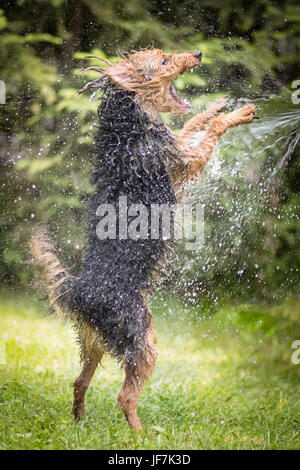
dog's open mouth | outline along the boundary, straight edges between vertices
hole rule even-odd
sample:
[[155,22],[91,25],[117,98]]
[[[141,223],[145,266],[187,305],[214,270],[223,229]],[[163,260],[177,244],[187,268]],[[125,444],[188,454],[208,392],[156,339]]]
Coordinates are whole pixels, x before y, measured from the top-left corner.
[[[186,111],[191,109],[191,106],[187,100],[184,100],[180,98],[177,94],[176,88],[175,87],[173,83],[170,86],[169,91],[171,96],[173,100],[177,103]],[[199,51],[200,56],[195,58],[197,62],[198,60],[198,63],[194,64],[191,65],[193,66],[187,66],[182,69],[180,73],[180,75],[184,73],[186,70],[190,70],[192,73],[195,66],[196,68],[199,64],[200,66],[202,54]]]
[[187,110],[188,110],[191,108],[190,104],[186,101],[178,97],[177,92],[176,94],[176,89],[174,85],[175,84],[171,84],[170,87],[170,93],[173,99],[182,107]]

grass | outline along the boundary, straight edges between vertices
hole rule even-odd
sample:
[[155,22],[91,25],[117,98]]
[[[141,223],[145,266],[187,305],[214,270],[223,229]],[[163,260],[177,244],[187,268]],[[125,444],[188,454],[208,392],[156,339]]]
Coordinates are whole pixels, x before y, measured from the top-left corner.
[[270,449],[300,449],[300,397],[299,388],[300,366],[291,363],[291,344],[294,339],[300,339],[299,319],[300,303],[295,301],[288,301],[283,305],[271,308],[252,306],[223,306],[213,318],[205,318],[197,307],[187,307],[171,299],[152,302],[155,319],[155,328],[159,335],[157,367],[150,382],[146,386],[139,402],[139,413],[145,429],[138,437],[129,429],[121,412],[116,406],[116,398],[122,383],[123,374],[109,356],[105,358],[87,393],[86,418],[76,425],[71,415],[72,383],[79,372],[78,348],[70,325],[64,325],[54,318],[41,315],[41,305],[26,298],[20,301],[3,298],[0,303],[0,395],[0,449]]

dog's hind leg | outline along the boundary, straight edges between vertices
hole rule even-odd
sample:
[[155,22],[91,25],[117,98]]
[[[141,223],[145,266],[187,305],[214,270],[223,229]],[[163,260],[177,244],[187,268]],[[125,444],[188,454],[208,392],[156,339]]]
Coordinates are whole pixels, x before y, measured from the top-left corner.
[[99,362],[100,362],[101,358],[97,357],[87,357],[84,362],[83,368],[81,373],[74,383],[74,391],[73,412],[74,416],[77,421],[84,417],[85,411],[85,398],[86,392]]
[[101,361],[104,351],[98,343],[96,343],[94,338],[90,337],[94,335],[89,332],[84,332],[87,333],[84,337],[80,333],[79,337],[82,347],[83,363],[83,367],[81,373],[74,383],[74,390],[73,413],[76,420],[77,421],[84,417],[85,411],[85,398],[86,392],[88,388],[92,378],[98,365]]
[[157,352],[155,348],[156,338],[156,334],[153,330],[151,325],[147,333],[144,351],[137,363],[133,365],[125,365],[125,379],[121,390],[118,397],[118,405],[122,410],[131,428],[138,432],[141,431],[142,427],[137,411],[138,399],[143,385],[149,378],[154,369],[157,356]]

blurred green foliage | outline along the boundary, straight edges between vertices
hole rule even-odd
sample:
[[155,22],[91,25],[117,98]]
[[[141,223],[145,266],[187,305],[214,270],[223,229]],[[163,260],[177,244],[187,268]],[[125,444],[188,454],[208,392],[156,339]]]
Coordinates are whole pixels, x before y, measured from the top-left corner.
[[[88,95],[76,95],[86,79],[95,77],[95,72],[88,72],[83,76],[79,73],[82,67],[95,63],[94,59],[85,60],[86,54],[100,55],[113,61],[119,52],[153,45],[168,51],[201,50],[203,54],[203,65],[196,74],[187,73],[177,80],[176,87],[191,97],[202,95],[202,99],[193,101],[194,108],[199,108],[216,93],[229,94],[234,97],[256,97],[267,91],[275,92],[298,76],[300,19],[298,3],[291,0],[279,2],[259,0],[251,4],[245,1],[198,0],[172,1],[144,0],[140,1],[92,0],[33,0],[3,1],[0,13],[0,46],[1,80],[5,81],[7,88],[7,103],[1,106],[0,125],[1,166],[0,177],[0,282],[14,286],[27,287],[32,278],[27,242],[31,225],[38,221],[46,222],[60,241],[61,256],[70,269],[76,271],[84,241],[84,228],[85,203],[92,190],[88,177],[90,170],[97,102],[90,100]],[[299,147],[295,147],[288,164],[281,176],[281,183],[274,188],[276,207],[271,212],[257,200],[258,218],[254,224],[252,218],[241,235],[242,243],[238,256],[244,255],[243,262],[247,274],[241,278],[236,275],[237,265],[230,257],[210,271],[208,279],[203,269],[206,254],[197,257],[197,263],[183,276],[194,280],[185,286],[178,280],[178,292],[205,285],[205,289],[196,289],[198,295],[212,291],[222,297],[233,285],[238,297],[242,292],[253,297],[253,293],[271,294],[283,286],[284,292],[298,292],[297,271],[299,264],[299,224],[297,218],[291,219],[290,214],[299,208]],[[265,278],[260,284],[245,259],[261,259],[260,268]],[[266,253],[266,230],[262,226],[262,220],[266,221],[270,232],[275,230],[276,242]],[[207,217],[213,232],[214,222],[219,223],[213,200],[207,210]],[[234,197],[247,199],[248,185],[240,178],[238,190]],[[223,212],[222,225],[230,212],[232,201],[227,199],[228,210]],[[292,282],[285,284],[283,278],[292,267]],[[181,120],[175,119],[175,127],[183,124]],[[166,122],[171,124],[172,116],[165,116]],[[281,111],[273,106],[273,113]],[[282,216],[277,224],[279,212]]]

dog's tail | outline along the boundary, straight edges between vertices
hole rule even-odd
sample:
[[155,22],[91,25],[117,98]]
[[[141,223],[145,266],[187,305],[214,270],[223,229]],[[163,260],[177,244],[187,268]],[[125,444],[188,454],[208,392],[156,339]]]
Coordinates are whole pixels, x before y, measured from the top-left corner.
[[56,255],[56,250],[50,236],[44,226],[38,226],[34,228],[30,242],[31,251],[38,268],[41,272],[45,282],[50,303],[55,309],[58,314],[65,317],[71,313],[68,304],[69,294],[72,287],[72,278],[62,266]]

